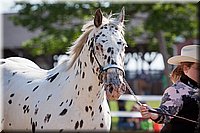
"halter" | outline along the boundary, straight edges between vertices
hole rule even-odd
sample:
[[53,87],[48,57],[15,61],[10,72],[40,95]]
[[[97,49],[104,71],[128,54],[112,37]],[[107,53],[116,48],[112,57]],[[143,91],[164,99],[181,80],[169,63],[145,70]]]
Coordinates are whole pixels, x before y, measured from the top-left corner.
[[104,72],[111,68],[116,68],[122,71],[123,72],[123,76],[125,76],[125,72],[123,68],[121,66],[114,64],[109,64],[103,67],[98,60],[94,52],[94,40],[95,37],[93,37],[92,40],[92,44],[93,46],[90,48],[92,48],[91,51],[95,59],[95,60],[97,63],[100,69],[100,70],[99,76]]

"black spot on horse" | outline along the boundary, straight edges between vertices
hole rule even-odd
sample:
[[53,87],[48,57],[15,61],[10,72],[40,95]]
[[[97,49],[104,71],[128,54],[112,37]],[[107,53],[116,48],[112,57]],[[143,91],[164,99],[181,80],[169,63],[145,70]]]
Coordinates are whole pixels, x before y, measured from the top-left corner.
[[99,50],[99,48],[100,47],[96,46],[96,50]]
[[64,102],[60,102],[62,103],[58,106],[62,106]]
[[81,120],[80,123],[80,128],[84,127],[83,126],[83,120]]
[[100,123],[100,127],[103,128],[104,124],[102,123]]
[[73,101],[73,99],[71,99],[69,106],[71,106]]
[[95,40],[97,40],[98,39],[100,35],[99,34],[95,36]]
[[47,97],[47,101],[51,98],[52,94],[51,94]]
[[31,83],[33,81],[27,81],[27,83]]
[[36,108],[34,114],[37,115],[39,108]]
[[76,83],[75,90],[76,90],[78,86]]
[[31,119],[31,125],[33,121],[32,120],[32,116]]
[[88,91],[92,91],[93,86],[89,86],[88,89]]
[[68,77],[64,80],[68,80],[69,76]]
[[102,111],[102,107],[103,106],[99,105],[99,110],[101,114]]
[[92,110],[92,108],[93,107],[89,106],[89,109]]
[[104,55],[104,59],[107,59],[107,55]]
[[102,40],[102,43],[104,43],[108,40]]
[[23,107],[23,111],[26,107],[26,106],[25,104]]
[[111,64],[117,65],[117,63],[113,60],[112,59]]
[[23,106],[24,114],[27,113],[29,113],[30,109],[29,108],[29,104],[28,106],[26,105]]
[[108,65],[109,64],[111,59],[110,55],[107,60]]
[[121,42],[117,42],[118,45],[121,45],[123,43]]
[[12,97],[14,96],[14,93],[13,93],[9,96]]
[[36,128],[34,121],[32,124],[32,132],[35,133],[35,126]]
[[85,108],[86,113],[87,112],[88,112],[89,109],[87,105]]
[[48,123],[50,119],[51,115],[52,114],[47,114],[44,119],[44,123],[48,122],[46,123]]
[[94,111],[92,111],[91,114],[92,117],[94,115]]
[[112,56],[114,54],[114,50],[112,50],[111,53]]
[[80,71],[82,67],[82,62],[80,60]]
[[85,61],[84,63],[85,67],[87,67],[87,63]]
[[28,95],[25,99],[25,101],[28,100],[29,96]]
[[36,86],[33,90],[33,92],[37,89],[38,89],[39,86]]
[[68,98],[66,101],[67,104],[68,100]]
[[79,125],[79,121],[78,120],[75,124],[75,131],[77,129]]
[[110,46],[107,50],[107,53],[111,52],[111,48]]
[[82,73],[82,78],[86,77],[85,76],[85,72]]
[[61,115],[62,116],[66,114],[68,110],[66,109],[67,108],[63,109],[61,113],[58,115]]
[[13,72],[12,76],[13,76],[18,72]]
[[7,102],[10,104],[12,104],[12,100],[11,99]]
[[55,81],[55,79],[58,75],[60,73],[57,73],[52,76],[46,79],[48,81],[53,82],[54,79]]
[[76,75],[75,73],[76,76],[79,75],[79,71],[77,69]]

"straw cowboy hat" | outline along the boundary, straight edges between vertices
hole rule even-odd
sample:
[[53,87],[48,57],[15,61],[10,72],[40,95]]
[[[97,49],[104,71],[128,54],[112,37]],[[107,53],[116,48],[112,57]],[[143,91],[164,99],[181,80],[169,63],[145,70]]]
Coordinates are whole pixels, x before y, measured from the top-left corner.
[[180,65],[181,62],[198,62],[199,64],[200,60],[199,62],[199,57],[200,45],[186,45],[188,46],[184,46],[181,50],[181,55],[174,56],[168,59],[168,63],[174,65]]

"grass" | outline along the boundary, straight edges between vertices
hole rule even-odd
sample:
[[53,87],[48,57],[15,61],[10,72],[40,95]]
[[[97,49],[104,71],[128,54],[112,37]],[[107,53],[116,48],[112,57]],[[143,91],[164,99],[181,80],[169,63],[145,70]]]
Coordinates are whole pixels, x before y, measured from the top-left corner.
[[[109,101],[110,109],[112,111],[118,111],[119,109],[118,108],[117,101]],[[118,120],[120,118],[116,117],[112,117],[112,131],[113,131],[117,130],[117,126]],[[130,111],[133,105],[137,104],[136,103],[131,101],[126,101],[125,107],[127,111]],[[160,101],[148,101],[147,104],[154,108],[158,107],[160,105]]]

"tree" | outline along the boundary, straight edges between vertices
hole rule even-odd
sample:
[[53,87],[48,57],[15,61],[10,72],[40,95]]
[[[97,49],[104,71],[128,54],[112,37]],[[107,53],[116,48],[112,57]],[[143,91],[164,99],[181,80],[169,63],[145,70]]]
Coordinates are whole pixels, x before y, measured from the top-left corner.
[[[197,9],[195,3],[159,3],[143,4],[127,3],[119,2],[121,3],[99,2],[79,3],[70,1],[70,2],[50,4],[46,3],[38,4],[34,4],[19,2],[21,3],[16,3],[16,6],[20,6],[21,8],[16,16],[12,18],[15,24],[21,25],[26,27],[32,31],[38,29],[38,28],[42,30],[42,33],[37,37],[30,40],[24,43],[25,48],[32,51],[31,52],[33,56],[52,54],[65,53],[68,47],[72,45],[73,41],[81,34],[80,30],[85,21],[89,20],[94,13],[97,8],[102,8],[102,11],[107,12],[111,11],[116,12],[120,10],[124,5],[126,12],[126,27],[125,38],[127,41],[129,46],[134,48],[138,45],[133,38],[140,36],[145,33],[148,35],[148,45],[145,45],[147,51],[160,51],[164,57],[165,69],[165,73],[167,77],[169,68],[166,62],[167,58],[172,54],[172,46],[176,37],[180,35],[184,36],[186,38],[193,38],[197,36]],[[143,22],[135,27],[131,25],[132,19],[134,19],[137,13],[147,14],[147,18],[143,18]]]

